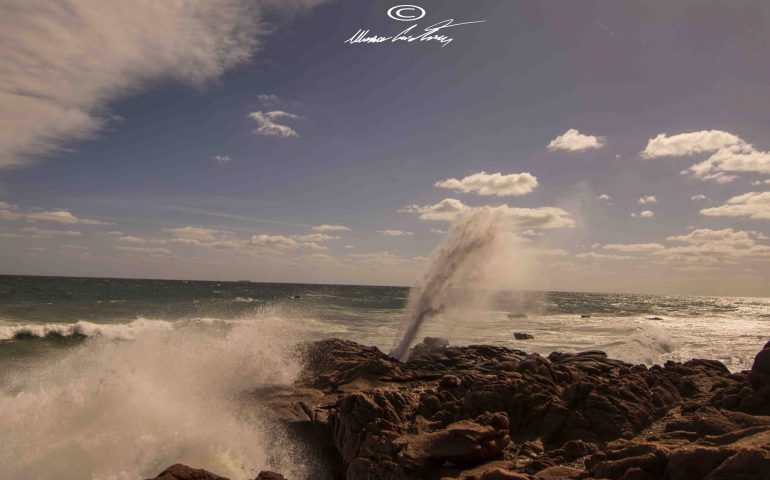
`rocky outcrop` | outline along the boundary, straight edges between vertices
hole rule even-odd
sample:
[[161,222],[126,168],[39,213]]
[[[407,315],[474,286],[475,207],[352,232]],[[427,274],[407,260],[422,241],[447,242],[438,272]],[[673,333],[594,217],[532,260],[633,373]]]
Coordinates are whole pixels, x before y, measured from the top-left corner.
[[287,426],[306,432],[303,438],[314,438],[312,450],[329,458],[330,477],[354,480],[439,479],[492,480],[605,479],[641,480],[660,479],[770,479],[770,392],[770,343],[758,354],[751,371],[732,374],[720,362],[696,359],[647,368],[608,358],[603,352],[553,353],[547,357],[502,347],[482,346],[453,347],[434,337],[416,346],[408,363],[397,362],[375,348],[337,339],[319,341],[301,347],[306,364],[298,384],[288,389],[265,389],[249,394]]
[[[229,480],[228,478],[217,475],[205,470],[192,468],[181,464],[177,464],[168,468],[152,479],[148,480]],[[261,471],[254,480],[287,480],[282,475],[269,471]]]

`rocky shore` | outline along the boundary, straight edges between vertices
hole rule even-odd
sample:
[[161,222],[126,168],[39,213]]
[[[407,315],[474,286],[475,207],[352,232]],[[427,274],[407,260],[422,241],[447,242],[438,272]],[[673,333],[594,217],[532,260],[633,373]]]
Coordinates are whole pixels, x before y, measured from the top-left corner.
[[[757,355],[750,371],[731,373],[718,361],[697,359],[647,367],[610,359],[603,352],[553,353],[547,357],[502,347],[482,346],[453,347],[440,340],[428,338],[416,347],[408,363],[397,362],[377,349],[338,339],[318,341],[301,347],[306,368],[293,388],[268,388],[248,393],[249,398],[268,408],[272,415],[303,441],[323,465],[326,478],[358,480],[434,479],[497,480],[616,479],[628,480],[770,479],[770,341]],[[215,474],[175,464],[155,480],[222,480]],[[276,480],[284,477],[272,472],[262,472],[258,480]]]

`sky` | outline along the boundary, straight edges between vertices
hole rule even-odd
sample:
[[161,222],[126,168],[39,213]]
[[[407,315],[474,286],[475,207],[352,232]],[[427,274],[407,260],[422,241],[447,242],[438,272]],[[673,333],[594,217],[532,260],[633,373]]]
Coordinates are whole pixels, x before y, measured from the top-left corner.
[[770,45],[770,4],[761,1],[573,2],[554,1],[420,0],[416,9],[390,10],[397,1],[229,0],[155,2],[151,0],[2,0],[0,10],[0,274],[24,274],[401,285],[418,282],[427,259],[462,213],[487,205],[505,209],[539,265],[528,287],[536,289],[715,295],[770,296],[770,68],[766,53]]

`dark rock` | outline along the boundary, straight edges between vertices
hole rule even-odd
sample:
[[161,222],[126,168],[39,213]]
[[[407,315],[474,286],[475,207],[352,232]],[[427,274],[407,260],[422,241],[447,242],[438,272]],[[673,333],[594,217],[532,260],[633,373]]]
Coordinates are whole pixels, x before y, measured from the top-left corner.
[[534,336],[530,334],[518,332],[514,332],[514,338],[518,340],[521,340],[534,339]]
[[258,474],[258,475],[255,480],[286,480],[284,476],[274,472],[268,471],[263,471]]
[[148,480],[230,480],[225,477],[222,477],[202,469],[196,469],[180,464],[176,464],[161,472],[158,476]]
[[[274,418],[308,442],[308,451],[317,458],[331,451],[329,465],[337,465],[330,477],[354,480],[414,480],[421,479],[492,480],[621,479],[625,480],[742,479],[770,479],[770,381],[770,347],[757,355],[751,371],[732,373],[719,361],[699,359],[648,367],[615,360],[598,350],[577,353],[555,352],[546,357],[507,348],[482,345],[451,347],[442,339],[428,338],[414,348],[412,358],[403,364],[375,348],[333,338],[305,345],[298,350],[307,363],[295,386],[288,388],[267,388],[245,395],[273,413]],[[214,480],[222,478],[208,472],[176,466],[162,473],[164,480]]]

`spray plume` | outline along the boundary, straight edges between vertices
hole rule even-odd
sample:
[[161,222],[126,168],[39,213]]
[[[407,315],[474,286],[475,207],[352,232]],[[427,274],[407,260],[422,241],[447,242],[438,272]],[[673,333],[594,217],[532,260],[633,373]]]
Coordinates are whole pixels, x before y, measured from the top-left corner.
[[[489,287],[511,286],[511,261],[523,256],[515,254],[522,248],[520,238],[512,234],[504,209],[496,207],[482,207],[474,209],[459,219],[444,242],[432,255],[421,286],[410,291],[407,310],[412,313],[403,320],[396,342],[389,355],[405,362],[410,354],[409,348],[425,322],[444,313],[447,308],[462,302],[458,298],[468,301],[468,295]],[[520,274],[523,270],[522,262],[517,261],[515,265]]]

